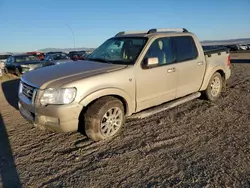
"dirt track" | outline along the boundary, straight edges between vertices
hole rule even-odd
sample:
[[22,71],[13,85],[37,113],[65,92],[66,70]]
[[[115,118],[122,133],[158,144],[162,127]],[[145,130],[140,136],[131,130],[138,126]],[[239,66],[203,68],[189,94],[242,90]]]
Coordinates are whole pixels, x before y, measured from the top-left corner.
[[162,113],[157,116],[140,120],[131,120],[127,122],[121,134],[113,140],[98,142],[92,142],[78,133],[64,134],[48,133],[35,129],[20,116],[16,106],[17,81],[11,81],[3,82],[0,90],[0,187],[10,187],[14,185],[26,187],[38,187],[42,186],[59,187],[162,187],[250,187],[250,64],[232,64],[232,76],[228,84],[227,90],[216,104],[198,99]]

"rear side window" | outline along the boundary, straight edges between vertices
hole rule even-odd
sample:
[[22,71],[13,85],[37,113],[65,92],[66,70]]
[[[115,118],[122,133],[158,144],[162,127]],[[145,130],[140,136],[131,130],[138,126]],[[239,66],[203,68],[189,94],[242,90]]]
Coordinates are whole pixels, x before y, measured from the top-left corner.
[[179,62],[196,59],[198,55],[198,52],[194,41],[192,37],[190,36],[180,36],[178,37],[172,37],[173,44],[176,52],[177,58],[177,62]]

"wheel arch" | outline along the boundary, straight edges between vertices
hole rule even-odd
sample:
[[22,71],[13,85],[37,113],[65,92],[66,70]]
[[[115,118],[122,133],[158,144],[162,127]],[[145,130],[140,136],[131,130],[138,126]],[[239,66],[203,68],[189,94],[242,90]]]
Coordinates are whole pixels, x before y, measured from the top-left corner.
[[80,104],[85,108],[86,108],[97,100],[103,97],[107,97],[110,96],[116,98],[122,102],[124,107],[125,113],[127,115],[131,115],[135,110],[135,103],[129,95],[124,91],[120,89],[116,88],[105,88],[91,93],[85,97],[80,101]]
[[224,88],[226,81],[225,83],[226,77],[226,73],[224,72],[222,67],[218,66],[216,67],[211,71],[210,72],[209,74],[205,75],[205,77],[201,88],[200,91],[203,91],[207,89],[209,82],[211,78],[216,72],[220,73],[221,77],[222,75],[223,81],[223,86]]

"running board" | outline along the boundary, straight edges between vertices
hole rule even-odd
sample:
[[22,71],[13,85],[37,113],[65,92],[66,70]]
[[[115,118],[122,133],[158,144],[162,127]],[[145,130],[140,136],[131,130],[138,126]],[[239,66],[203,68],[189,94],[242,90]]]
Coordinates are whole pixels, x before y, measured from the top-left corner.
[[150,108],[134,114],[132,116],[128,117],[132,119],[138,118],[140,119],[148,117],[156,114],[166,110],[170,109],[174,107],[190,101],[200,97],[201,95],[200,91],[195,93],[191,94],[181,98],[165,103],[155,107]]

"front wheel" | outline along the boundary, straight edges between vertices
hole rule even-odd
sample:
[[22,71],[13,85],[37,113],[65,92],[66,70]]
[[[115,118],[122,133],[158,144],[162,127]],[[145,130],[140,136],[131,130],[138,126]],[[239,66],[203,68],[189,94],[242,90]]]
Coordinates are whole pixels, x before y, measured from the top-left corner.
[[91,105],[89,107],[86,112],[85,117],[85,132],[88,137],[95,141],[103,140],[106,139],[111,138],[117,134],[121,129],[125,121],[125,118],[124,107],[121,101],[113,97],[104,97],[96,101]]
[[223,81],[222,77],[220,73],[216,72],[217,73],[214,73],[210,80],[207,88],[204,92],[205,95],[208,100],[213,101],[217,100],[220,96],[222,91],[223,85]]
[[8,74],[9,73],[7,68],[5,66],[4,68],[4,72],[7,76]]
[[21,74],[18,68],[15,69],[15,73],[19,78],[21,75]]

